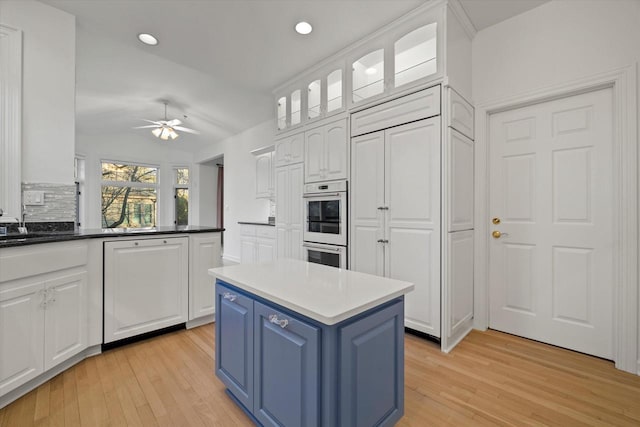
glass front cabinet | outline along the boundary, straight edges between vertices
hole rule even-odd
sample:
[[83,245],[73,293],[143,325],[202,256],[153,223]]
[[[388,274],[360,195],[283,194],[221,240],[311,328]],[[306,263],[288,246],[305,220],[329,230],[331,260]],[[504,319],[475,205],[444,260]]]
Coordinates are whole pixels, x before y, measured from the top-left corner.
[[445,41],[444,30],[445,8],[437,7],[405,19],[382,32],[362,41],[330,63],[325,64],[306,73],[304,78],[293,81],[293,85],[284,86],[276,92],[277,108],[277,130],[282,131],[339,113],[351,108],[358,108],[363,105],[368,105],[391,95],[408,93],[443,78],[445,69],[443,50]]
[[277,96],[277,130],[281,131],[290,129],[304,123],[333,115],[345,110],[344,91],[344,64],[340,64],[325,68],[320,72],[314,74],[304,82],[300,89],[296,88],[284,91],[283,95]]
[[430,20],[420,16],[420,20],[408,25],[402,25],[399,29],[386,33],[355,51],[349,56],[350,86],[349,106],[355,106],[400,92],[443,77],[442,44],[442,26],[438,22],[438,16],[432,16]]

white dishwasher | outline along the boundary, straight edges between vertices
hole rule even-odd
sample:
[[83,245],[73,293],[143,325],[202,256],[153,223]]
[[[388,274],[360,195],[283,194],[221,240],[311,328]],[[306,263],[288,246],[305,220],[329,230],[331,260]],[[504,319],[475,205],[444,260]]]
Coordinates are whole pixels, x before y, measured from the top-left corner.
[[105,344],[183,323],[188,320],[188,237],[163,237],[145,239],[104,241],[104,332],[103,343]]

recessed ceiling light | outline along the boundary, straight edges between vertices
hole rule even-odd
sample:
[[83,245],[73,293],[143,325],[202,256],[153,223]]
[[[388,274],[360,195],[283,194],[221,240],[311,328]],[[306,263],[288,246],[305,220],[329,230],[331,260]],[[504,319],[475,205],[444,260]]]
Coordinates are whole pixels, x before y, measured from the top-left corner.
[[312,27],[308,22],[302,21],[298,23],[297,23],[295,27],[296,32],[297,32],[304,35],[311,33],[312,29]]
[[372,75],[376,73],[378,71],[374,68],[372,67],[365,69],[365,73],[368,75]]
[[150,34],[144,33],[140,33],[142,34],[138,34],[138,39],[142,42],[148,45],[154,46],[158,44],[158,42],[157,38]]

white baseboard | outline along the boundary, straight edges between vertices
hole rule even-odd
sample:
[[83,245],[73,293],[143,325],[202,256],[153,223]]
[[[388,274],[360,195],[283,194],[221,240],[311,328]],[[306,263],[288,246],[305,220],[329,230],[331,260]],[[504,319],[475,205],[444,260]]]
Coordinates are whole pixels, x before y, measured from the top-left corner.
[[240,258],[234,256],[223,254],[223,261],[228,261],[232,263],[239,264],[240,262]]
[[215,314],[211,314],[213,315],[210,315],[194,319],[186,323],[186,329],[189,329],[197,327],[214,322],[215,320]]

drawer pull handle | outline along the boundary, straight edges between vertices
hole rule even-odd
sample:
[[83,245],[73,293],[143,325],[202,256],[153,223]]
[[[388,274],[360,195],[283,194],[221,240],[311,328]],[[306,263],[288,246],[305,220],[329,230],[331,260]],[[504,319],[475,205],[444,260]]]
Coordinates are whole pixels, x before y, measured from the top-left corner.
[[279,325],[281,328],[285,328],[288,324],[290,322],[286,319],[278,319],[278,318],[277,314],[272,314],[268,316],[268,318],[271,323]]
[[140,244],[138,242],[134,242],[134,245],[137,246]]
[[234,302],[237,298],[237,295],[232,294],[228,292],[226,292],[223,294],[223,298],[230,301],[230,302]]
[[385,244],[389,242],[387,239],[378,239],[377,241],[378,243],[382,243]]

